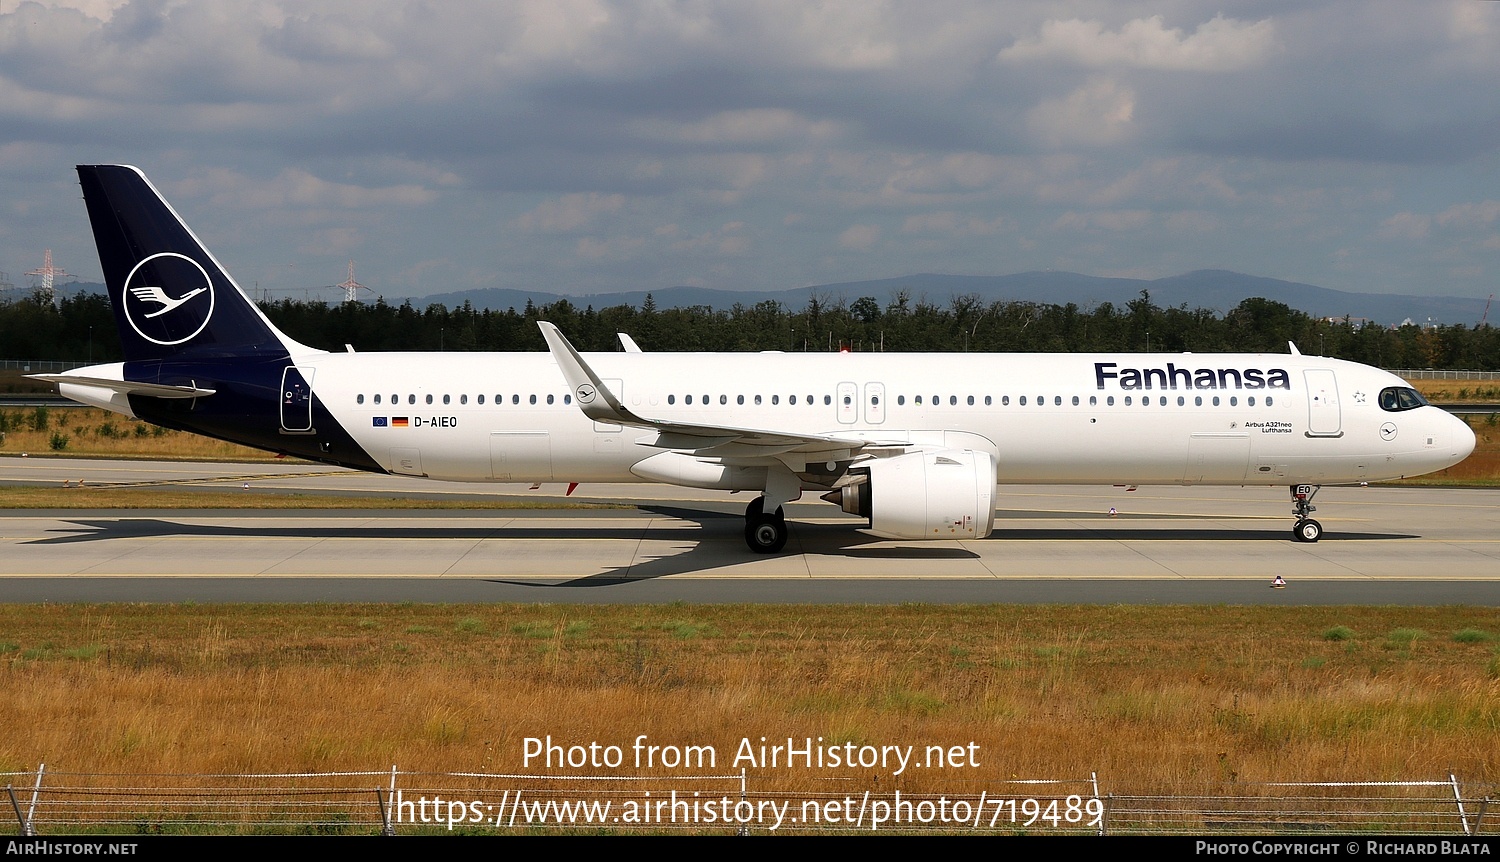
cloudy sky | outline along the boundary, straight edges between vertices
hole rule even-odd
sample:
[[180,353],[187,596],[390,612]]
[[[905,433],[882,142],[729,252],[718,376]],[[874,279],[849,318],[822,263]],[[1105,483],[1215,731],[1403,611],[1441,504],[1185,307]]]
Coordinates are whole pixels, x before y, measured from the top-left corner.
[[293,294],[341,281],[352,257],[360,280],[390,298],[493,285],[574,294],[683,285],[764,290],[925,272],[994,275],[1046,268],[1147,278],[1216,267],[1352,290],[1486,297],[1500,278],[1500,3],[1488,2],[986,2],[486,2],[74,0],[0,3],[0,269],[20,285],[48,247],[68,273],[98,281],[99,269],[72,165],[120,161],[141,166],[241,283]]

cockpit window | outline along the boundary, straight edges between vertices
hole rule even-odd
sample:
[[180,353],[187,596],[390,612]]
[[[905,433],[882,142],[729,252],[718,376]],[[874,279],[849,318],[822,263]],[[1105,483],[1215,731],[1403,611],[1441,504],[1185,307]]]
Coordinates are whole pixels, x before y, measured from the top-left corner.
[[1428,404],[1425,398],[1414,389],[1403,387],[1391,387],[1382,390],[1379,396],[1379,405],[1381,409],[1390,412],[1396,412],[1414,409]]

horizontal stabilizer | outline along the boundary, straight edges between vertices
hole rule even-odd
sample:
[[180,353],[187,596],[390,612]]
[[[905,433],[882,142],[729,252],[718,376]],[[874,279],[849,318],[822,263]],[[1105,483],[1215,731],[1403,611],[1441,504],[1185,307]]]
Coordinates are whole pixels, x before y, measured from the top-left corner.
[[204,397],[215,394],[216,390],[194,386],[177,386],[63,374],[33,374],[26,377],[52,383],[80,385],[101,388],[127,395],[137,395],[168,399],[180,399]]

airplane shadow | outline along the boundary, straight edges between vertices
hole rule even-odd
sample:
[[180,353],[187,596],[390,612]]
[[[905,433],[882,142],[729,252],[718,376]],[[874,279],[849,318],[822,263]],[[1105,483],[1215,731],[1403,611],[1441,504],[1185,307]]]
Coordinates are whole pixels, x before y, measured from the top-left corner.
[[[657,523],[646,529],[638,525],[606,526],[528,525],[525,519],[500,516],[505,526],[454,526],[439,518],[420,524],[353,526],[258,524],[256,518],[223,524],[184,523],[160,518],[67,518],[73,532],[29,541],[23,544],[65,545],[135,539],[174,538],[291,539],[484,540],[507,539],[573,540],[604,539],[672,543],[666,554],[595,574],[556,581],[485,578],[487,582],[543,590],[616,586],[670,576],[745,567],[747,576],[755,576],[756,564],[792,556],[921,563],[958,562],[981,559],[979,553],[944,543],[895,544],[857,529],[861,522],[808,524],[794,522],[786,552],[766,558],[748,553],[742,544],[742,517],[737,513],[698,510],[666,505],[641,505],[638,509],[677,523]],[[1193,542],[1216,541],[1290,543],[1289,529],[1164,528],[1137,527],[1111,519],[1108,527],[1087,526],[1009,529],[1003,522],[985,542],[1097,540],[1157,542]],[[1407,533],[1327,532],[1322,543],[1420,538]]]

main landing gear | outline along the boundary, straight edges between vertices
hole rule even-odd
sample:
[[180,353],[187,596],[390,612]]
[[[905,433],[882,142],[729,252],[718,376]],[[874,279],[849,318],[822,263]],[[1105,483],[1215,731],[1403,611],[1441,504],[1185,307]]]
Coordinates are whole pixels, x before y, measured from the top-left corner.
[[788,530],[783,509],[778,506],[774,512],[768,514],[763,511],[765,497],[758,497],[747,506],[745,517],[745,540],[750,550],[756,553],[765,554],[777,553],[783,549],[788,537]]
[[1292,531],[1293,540],[1298,542],[1315,543],[1320,539],[1323,529],[1319,522],[1308,516],[1317,509],[1311,502],[1321,486],[1303,485],[1292,485],[1291,492],[1294,506],[1293,514],[1297,519]]

